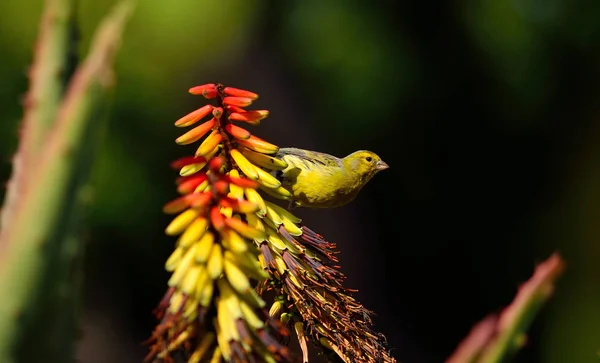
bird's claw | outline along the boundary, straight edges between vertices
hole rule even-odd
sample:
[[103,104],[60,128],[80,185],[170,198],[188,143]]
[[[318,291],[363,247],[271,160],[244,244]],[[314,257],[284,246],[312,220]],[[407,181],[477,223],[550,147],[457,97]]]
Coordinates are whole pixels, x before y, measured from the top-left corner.
[[296,204],[294,200],[291,200],[289,201],[288,210],[291,211],[297,207]]

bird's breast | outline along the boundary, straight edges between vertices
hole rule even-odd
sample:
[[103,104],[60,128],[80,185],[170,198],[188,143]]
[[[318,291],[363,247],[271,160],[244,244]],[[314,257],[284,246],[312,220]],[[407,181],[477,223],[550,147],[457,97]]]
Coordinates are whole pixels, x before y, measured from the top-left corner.
[[349,183],[348,177],[343,170],[336,170],[336,168],[326,168],[312,167],[314,168],[303,170],[298,175],[294,184],[290,185],[294,199],[302,205],[309,206],[315,208],[330,208],[340,206],[345,204],[352,200],[356,194],[353,189],[352,183]]

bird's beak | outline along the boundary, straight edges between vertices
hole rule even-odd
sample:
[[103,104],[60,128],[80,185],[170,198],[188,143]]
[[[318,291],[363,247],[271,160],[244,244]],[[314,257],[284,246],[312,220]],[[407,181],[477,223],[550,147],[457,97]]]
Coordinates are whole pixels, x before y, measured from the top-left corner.
[[381,160],[377,162],[375,169],[379,171],[384,170],[389,168],[389,165],[383,161]]

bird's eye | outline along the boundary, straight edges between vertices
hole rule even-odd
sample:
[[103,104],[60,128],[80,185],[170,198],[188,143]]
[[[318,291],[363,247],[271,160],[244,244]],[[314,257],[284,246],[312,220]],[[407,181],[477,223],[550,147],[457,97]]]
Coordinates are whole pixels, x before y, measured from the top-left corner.
[[367,158],[366,156],[366,161],[371,162],[372,160],[372,159],[369,155]]

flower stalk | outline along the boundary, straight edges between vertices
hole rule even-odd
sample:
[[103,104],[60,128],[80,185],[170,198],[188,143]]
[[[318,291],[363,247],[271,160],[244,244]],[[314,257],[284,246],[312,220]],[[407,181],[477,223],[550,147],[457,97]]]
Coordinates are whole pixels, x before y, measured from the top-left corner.
[[[166,228],[166,234],[178,237],[175,250],[166,263],[167,271],[172,272],[168,290],[156,311],[160,321],[151,338],[152,347],[147,359],[166,359],[176,350],[187,351],[187,363],[211,362],[220,359],[236,362],[256,361],[277,362],[291,359],[287,349],[273,337],[289,335],[286,325],[293,326],[303,352],[303,362],[308,360],[307,343],[308,339],[346,362],[396,362],[386,351],[383,337],[372,331],[370,313],[350,296],[352,290],[343,287],[344,276],[336,267],[335,246],[302,224],[299,218],[266,197],[290,201],[291,194],[274,175],[289,165],[277,157],[278,146],[255,136],[243,126],[257,126],[269,113],[265,110],[245,110],[259,97],[255,93],[218,84],[207,84],[191,88],[189,92],[213,101],[212,105],[206,105],[180,118],[174,124],[179,127],[193,127],[175,140],[180,145],[199,143],[194,155],[173,162],[180,175],[177,189],[181,196],[165,205],[164,212],[178,214]],[[266,290],[275,290],[279,296],[268,312],[260,294]]]
[[[194,126],[205,116],[211,118],[178,137],[175,142],[183,145],[201,141],[194,155],[175,161],[172,166],[179,170],[178,191],[182,196],[166,204],[163,211],[177,215],[165,230],[168,235],[179,236],[174,251],[167,261],[165,268],[173,274],[168,282],[169,288],[157,310],[157,315],[161,320],[151,338],[153,345],[147,359],[167,359],[172,352],[182,347],[189,346],[187,360],[191,363],[220,360],[233,361],[259,361],[276,362],[290,359],[288,350],[275,339],[273,333],[285,333],[277,321],[270,319],[264,309],[266,304],[254,289],[256,282],[269,278],[257,259],[259,252],[254,241],[266,239],[265,229],[258,227],[261,208],[264,216],[265,201],[256,203],[259,172],[244,156],[238,144],[238,140],[246,140],[252,148],[256,139],[247,131],[229,121],[231,113],[239,114],[255,124],[268,115],[267,110],[248,114],[243,108],[259,97],[250,92],[212,84],[192,88],[190,92],[216,101],[214,105],[207,105],[179,119],[174,125],[181,127]],[[257,141],[257,145],[275,153],[277,146]],[[276,182],[265,176],[262,181]]]

